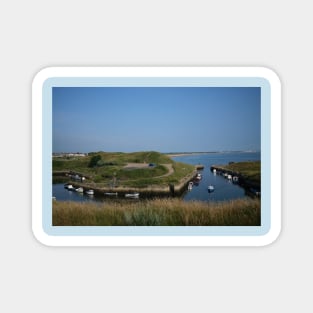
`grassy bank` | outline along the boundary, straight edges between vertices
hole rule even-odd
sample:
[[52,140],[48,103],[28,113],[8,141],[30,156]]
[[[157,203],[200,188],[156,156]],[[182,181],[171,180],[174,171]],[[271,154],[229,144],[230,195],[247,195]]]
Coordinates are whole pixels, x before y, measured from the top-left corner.
[[198,201],[186,202],[179,199],[155,199],[145,201],[133,202],[91,203],[65,202],[53,201],[53,225],[56,226],[260,226],[260,200],[256,199],[242,199],[230,201],[209,203]]
[[250,161],[248,162],[241,162],[231,163],[225,166],[225,168],[234,172],[237,172],[241,174],[245,179],[250,180],[256,182],[260,182],[261,178],[261,162],[259,161]]
[[170,184],[175,184],[180,183],[183,178],[191,174],[196,169],[192,165],[176,162],[164,154],[152,151],[145,152],[123,153],[113,153],[103,152],[91,153],[85,157],[55,157],[52,164],[54,177],[53,175],[54,182],[61,178],[64,178],[65,173],[74,172],[86,177],[85,183],[90,184],[90,188],[114,186],[144,188],[151,186],[167,186]]
[[251,186],[260,188],[261,184],[261,162],[259,161],[248,161],[246,162],[232,162],[226,165],[213,165],[210,169],[214,168],[218,170],[223,172],[225,171],[231,173],[231,174],[239,176],[241,180],[243,183]]

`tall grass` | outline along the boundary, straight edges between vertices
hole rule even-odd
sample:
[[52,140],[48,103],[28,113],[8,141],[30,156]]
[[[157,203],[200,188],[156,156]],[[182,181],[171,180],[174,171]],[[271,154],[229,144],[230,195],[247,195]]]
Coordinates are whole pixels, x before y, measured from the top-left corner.
[[79,202],[67,202],[53,201],[53,225],[56,226],[260,226],[261,221],[260,210],[260,199],[243,199],[221,202],[207,203],[200,201],[185,202],[180,199],[155,199],[151,200],[130,202],[81,203]]

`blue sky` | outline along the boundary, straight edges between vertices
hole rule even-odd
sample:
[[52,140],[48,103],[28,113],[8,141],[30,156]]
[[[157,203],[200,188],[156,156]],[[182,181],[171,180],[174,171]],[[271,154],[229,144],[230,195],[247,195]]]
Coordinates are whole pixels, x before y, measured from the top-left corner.
[[145,151],[174,152],[251,150],[260,150],[261,132],[261,99],[260,88],[254,87],[133,87],[53,87],[53,152],[69,152],[118,151],[122,152]]

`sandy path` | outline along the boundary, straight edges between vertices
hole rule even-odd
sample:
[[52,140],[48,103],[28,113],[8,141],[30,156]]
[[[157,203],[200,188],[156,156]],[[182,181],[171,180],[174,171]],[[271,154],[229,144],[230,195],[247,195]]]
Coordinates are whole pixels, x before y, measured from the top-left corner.
[[[128,163],[125,167],[124,165],[124,169],[132,169],[130,168],[136,169],[149,168],[149,163]],[[168,171],[166,174],[160,176],[154,177],[152,178],[160,178],[169,176],[173,174],[174,172],[174,170],[172,164],[160,164],[166,167]]]
[[164,166],[168,169],[168,173],[165,174],[160,176],[154,177],[155,178],[160,178],[169,176],[173,174],[174,172],[174,170],[172,164],[160,164]]
[[128,164],[124,166],[125,169],[129,168],[138,169],[145,168],[149,168],[149,163],[126,163]]

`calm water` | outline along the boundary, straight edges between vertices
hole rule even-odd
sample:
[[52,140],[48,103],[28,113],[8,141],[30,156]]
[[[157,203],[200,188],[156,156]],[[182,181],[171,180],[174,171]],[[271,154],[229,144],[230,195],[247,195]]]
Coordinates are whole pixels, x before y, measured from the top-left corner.
[[[230,162],[251,161],[260,160],[260,153],[238,152],[227,153],[215,153],[188,155],[173,157],[172,159],[179,162],[182,162],[194,165],[200,164],[204,165],[204,170],[198,172],[202,172],[202,179],[200,180],[198,185],[194,185],[191,191],[186,191],[182,198],[187,201],[192,200],[215,201],[228,200],[246,197],[244,189],[226,179],[219,175],[214,175],[210,170],[210,166],[215,165],[227,164]],[[81,194],[74,191],[69,191],[64,188],[64,184],[53,184],[53,196],[55,196],[57,200],[70,201],[105,201],[106,197],[89,196],[85,194]],[[215,188],[214,192],[209,193],[207,188],[211,183]]]
[[75,191],[71,191],[64,188],[64,184],[53,184],[53,196],[55,196],[57,200],[66,201],[80,201],[78,202],[85,201],[89,201],[102,200],[100,199],[95,199],[97,198],[93,195],[90,195],[79,193]]
[[[227,164],[230,162],[251,161],[260,160],[260,153],[240,152],[229,152],[225,153],[215,153],[188,155],[173,157],[173,160],[195,165],[200,164],[205,166],[204,170],[198,172],[202,173],[202,178],[198,185],[194,185],[191,191],[187,191],[183,197],[186,201],[190,200],[217,201],[228,200],[246,197],[244,189],[237,185],[230,182],[222,176],[213,174],[209,168],[213,165],[218,165]],[[209,193],[207,187],[212,184],[215,188],[214,192]]]

